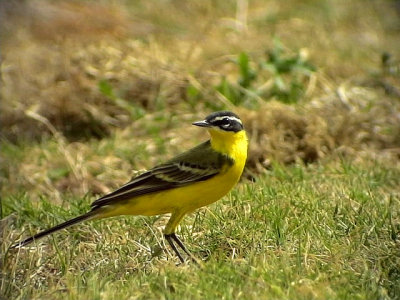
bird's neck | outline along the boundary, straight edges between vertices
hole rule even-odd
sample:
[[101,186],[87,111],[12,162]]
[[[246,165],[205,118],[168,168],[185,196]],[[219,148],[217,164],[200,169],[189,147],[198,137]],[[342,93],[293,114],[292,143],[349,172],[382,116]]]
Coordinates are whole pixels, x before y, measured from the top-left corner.
[[218,130],[209,130],[211,137],[211,144],[214,149],[219,152],[231,156],[233,155],[232,151],[239,151],[247,153],[247,138],[246,133],[244,130],[237,132],[226,132]]

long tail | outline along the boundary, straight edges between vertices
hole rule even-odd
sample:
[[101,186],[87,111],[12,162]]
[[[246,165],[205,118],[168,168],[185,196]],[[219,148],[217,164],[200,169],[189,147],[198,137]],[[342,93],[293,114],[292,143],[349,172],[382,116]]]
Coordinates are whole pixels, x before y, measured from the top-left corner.
[[51,228],[38,233],[26,239],[19,242],[11,247],[11,249],[16,248],[18,248],[26,245],[34,241],[53,233],[60,230],[71,226],[76,224],[94,217],[97,214],[92,211],[90,211],[87,213],[82,215],[55,226]]

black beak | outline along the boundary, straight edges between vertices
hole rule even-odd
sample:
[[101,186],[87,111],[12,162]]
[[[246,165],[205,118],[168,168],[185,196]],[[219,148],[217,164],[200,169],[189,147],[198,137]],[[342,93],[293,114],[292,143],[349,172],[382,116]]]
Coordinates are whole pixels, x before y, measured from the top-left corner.
[[193,125],[201,127],[212,127],[212,125],[205,120],[201,120],[203,121],[198,121],[191,124]]

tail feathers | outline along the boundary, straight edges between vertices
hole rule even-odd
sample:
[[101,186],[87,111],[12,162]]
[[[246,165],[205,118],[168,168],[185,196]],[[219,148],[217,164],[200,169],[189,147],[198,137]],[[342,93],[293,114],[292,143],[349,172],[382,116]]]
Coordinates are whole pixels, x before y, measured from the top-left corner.
[[91,211],[87,213],[72,219],[48,229],[38,233],[24,240],[19,242],[11,247],[11,249],[16,248],[22,247],[30,243],[48,235],[60,230],[71,226],[94,217],[95,214]]

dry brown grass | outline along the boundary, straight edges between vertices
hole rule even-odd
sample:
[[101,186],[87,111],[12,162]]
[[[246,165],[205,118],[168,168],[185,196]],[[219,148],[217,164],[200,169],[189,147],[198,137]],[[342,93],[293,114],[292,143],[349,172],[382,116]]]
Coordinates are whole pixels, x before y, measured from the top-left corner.
[[[233,3],[215,5],[210,1],[183,4],[142,2],[127,7],[118,2],[97,4],[93,2],[53,2],[39,1],[8,8],[8,17],[2,24],[13,33],[3,37],[2,92],[1,136],[11,141],[36,140],[61,133],[65,149],[74,148],[69,143],[80,138],[103,137],[125,128],[138,128],[129,124],[136,121],[143,111],[148,115],[144,122],[153,122],[157,117],[166,118],[195,110],[200,116],[209,110],[204,104],[215,101],[241,113],[251,136],[249,168],[259,171],[269,166],[272,160],[290,163],[299,160],[311,162],[335,152],[356,154],[360,151],[377,151],[399,157],[399,108],[398,95],[400,88],[399,74],[387,67],[381,68],[380,59],[382,51],[393,52],[400,47],[399,22],[389,4],[382,5],[361,1],[336,1],[293,3],[255,1],[239,8]],[[305,97],[299,104],[290,106],[260,98],[259,109],[252,111],[234,107],[214,89],[223,75],[236,80],[238,68],[230,61],[242,50],[257,60],[272,46],[273,36],[278,36],[289,52],[299,48],[319,69],[307,83]],[[201,96],[197,103],[187,103],[187,86],[196,86]],[[98,85],[105,81],[111,90],[112,96],[102,93]],[[268,86],[268,78],[259,75],[257,85]],[[74,175],[79,183],[88,174]],[[137,115],[129,110],[126,105],[138,111]],[[185,139],[177,138],[184,144],[189,146]],[[129,138],[141,136],[136,132]],[[63,182],[55,184],[62,188]]]
[[270,102],[262,105],[258,111],[242,113],[245,122],[249,125],[251,138],[249,167],[256,167],[259,171],[270,166],[272,160],[279,161],[285,163],[292,163],[296,161],[313,162],[328,155],[335,154],[354,157],[377,154],[398,159],[400,155],[400,120],[399,113],[400,105],[381,93],[371,90],[367,87],[361,86],[352,86],[349,88],[341,86],[340,91],[308,103],[300,108],[290,107],[278,102]]

